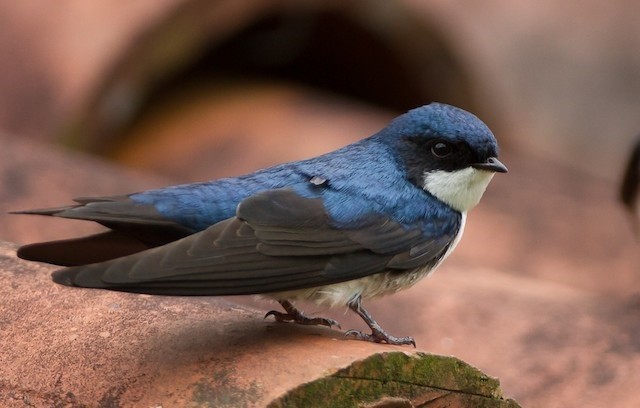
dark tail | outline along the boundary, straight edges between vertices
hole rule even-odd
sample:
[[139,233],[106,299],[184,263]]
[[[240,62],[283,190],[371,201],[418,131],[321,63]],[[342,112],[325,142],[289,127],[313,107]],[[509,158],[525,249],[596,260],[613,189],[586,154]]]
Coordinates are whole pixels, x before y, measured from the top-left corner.
[[99,234],[78,238],[30,244],[20,247],[17,252],[18,257],[28,260],[43,262],[64,266],[77,266],[104,261],[128,255],[148,249],[150,246],[132,237],[113,231],[109,231]]

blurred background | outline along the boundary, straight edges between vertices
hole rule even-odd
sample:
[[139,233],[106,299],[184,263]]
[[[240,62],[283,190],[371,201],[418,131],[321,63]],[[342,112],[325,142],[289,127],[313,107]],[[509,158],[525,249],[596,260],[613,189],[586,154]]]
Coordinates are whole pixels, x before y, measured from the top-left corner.
[[[143,0],[127,3],[98,0],[90,2],[65,0],[57,2],[0,2],[0,239],[19,243],[73,236],[94,231],[99,227],[76,222],[7,215],[7,211],[66,204],[75,196],[118,194],[172,184],[236,175],[277,163],[315,156],[372,134],[401,112],[436,100],[473,111],[492,128],[502,147],[501,158],[511,173],[497,176],[468,222],[466,235],[455,254],[435,275],[409,291],[374,303],[370,310],[390,333],[414,335],[421,349],[455,355],[501,379],[506,392],[525,406],[631,406],[640,402],[636,388],[640,381],[640,256],[630,220],[618,202],[617,191],[630,149],[640,130],[640,6],[631,0],[513,2],[505,0],[404,1],[356,0],[350,2],[311,0]],[[347,327],[362,323],[338,311],[337,318]]]

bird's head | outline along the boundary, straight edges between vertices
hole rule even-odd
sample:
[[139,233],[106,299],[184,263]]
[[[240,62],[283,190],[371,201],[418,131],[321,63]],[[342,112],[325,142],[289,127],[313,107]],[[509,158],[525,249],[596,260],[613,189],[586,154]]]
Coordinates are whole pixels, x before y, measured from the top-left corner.
[[474,115],[461,109],[445,104],[433,103],[412,110],[394,120],[383,133],[386,141],[391,142],[400,164],[404,169],[410,181],[460,212],[466,212],[477,204],[491,179],[496,172],[507,173],[507,168],[498,159],[498,147],[495,137],[486,125]]

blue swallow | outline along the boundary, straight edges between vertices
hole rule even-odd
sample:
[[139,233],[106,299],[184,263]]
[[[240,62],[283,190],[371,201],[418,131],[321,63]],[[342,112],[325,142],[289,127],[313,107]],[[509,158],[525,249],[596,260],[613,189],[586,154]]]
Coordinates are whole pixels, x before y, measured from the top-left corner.
[[259,294],[278,301],[285,310],[268,312],[278,321],[290,321],[303,324],[339,325],[333,319],[307,317],[293,305],[304,300],[331,306],[346,306],[363,318],[372,333],[350,330],[344,336],[379,343],[416,345],[412,337],[396,337],[386,333],[361,304],[363,300],[390,294],[410,287],[433,271],[455,248],[463,233],[467,212],[478,203],[495,172],[507,173],[507,169],[498,159],[498,145],[491,131],[478,117],[453,106],[433,103],[402,114],[376,134],[346,147],[311,159],[282,164],[239,177],[168,187],[121,196],[78,198],[73,206],[21,212],[98,222],[110,230],[90,237],[25,245],[18,250],[19,257],[67,266],[53,273],[53,281],[63,285],[150,294],[213,296]]

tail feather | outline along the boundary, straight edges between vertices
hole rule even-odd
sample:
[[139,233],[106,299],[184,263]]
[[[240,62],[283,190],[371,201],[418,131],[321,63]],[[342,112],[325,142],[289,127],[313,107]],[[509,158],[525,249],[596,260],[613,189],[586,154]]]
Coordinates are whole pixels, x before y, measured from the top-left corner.
[[17,252],[18,257],[28,260],[43,262],[64,266],[76,266],[99,262],[121,257],[145,250],[153,247],[129,236],[113,231],[106,232],[84,237],[71,239],[37,243],[26,245],[19,248]]
[[66,206],[51,208],[14,211],[9,212],[9,214],[30,215],[38,215],[51,216],[55,216],[62,212],[66,211],[71,210],[80,206],[81,205],[69,205],[71,206]]
[[128,255],[150,248],[166,244],[191,234],[195,231],[163,216],[151,205],[136,203],[127,196],[113,196],[109,197],[82,197],[74,199],[77,204],[52,208],[38,209],[11,212],[16,214],[41,215],[98,222],[113,231],[84,237],[25,245],[18,250],[18,256],[24,259],[50,263],[65,266],[75,266],[104,261]]

